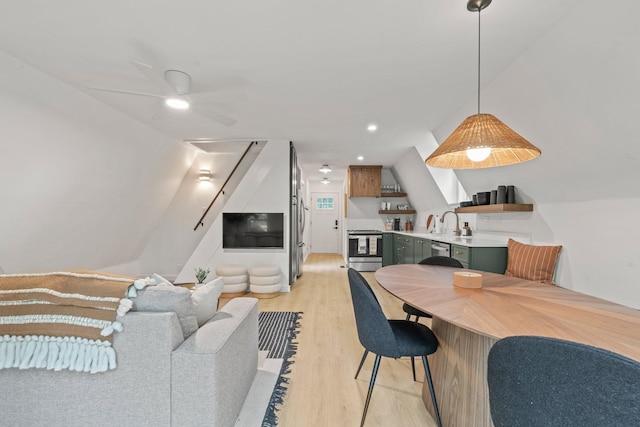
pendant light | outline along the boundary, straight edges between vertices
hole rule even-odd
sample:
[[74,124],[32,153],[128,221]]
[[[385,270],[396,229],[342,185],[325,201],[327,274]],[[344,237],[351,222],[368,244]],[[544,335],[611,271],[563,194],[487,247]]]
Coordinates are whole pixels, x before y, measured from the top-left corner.
[[535,159],[541,154],[541,150],[533,145],[494,116],[480,113],[480,12],[491,4],[491,0],[468,0],[467,9],[472,12],[478,12],[478,113],[466,118],[442,144],[425,160],[426,164],[433,167],[456,169],[468,169],[485,168],[509,165]]

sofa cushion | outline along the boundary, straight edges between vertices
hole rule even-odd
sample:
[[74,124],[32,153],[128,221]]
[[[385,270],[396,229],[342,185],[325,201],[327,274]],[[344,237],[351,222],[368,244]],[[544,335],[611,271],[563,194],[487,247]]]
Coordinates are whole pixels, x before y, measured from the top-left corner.
[[149,286],[144,289],[139,291],[136,297],[132,299],[133,303],[132,311],[159,312],[175,312],[178,317],[185,339],[198,329],[198,325],[191,294],[191,291],[183,287],[175,286]]
[[224,282],[222,277],[213,280],[205,284],[197,284],[195,289],[192,294],[192,298],[198,325],[201,326],[209,320],[217,312],[218,300],[224,286]]
[[156,285],[167,286],[173,286],[173,285],[170,281],[165,278],[161,276],[156,273],[153,273],[152,278],[153,279],[155,280],[156,284]]
[[504,274],[507,276],[512,276],[534,281],[541,282],[546,284],[555,285],[553,281],[556,266],[560,251],[563,246],[540,246],[524,244],[509,238],[508,245],[508,260],[507,269]]

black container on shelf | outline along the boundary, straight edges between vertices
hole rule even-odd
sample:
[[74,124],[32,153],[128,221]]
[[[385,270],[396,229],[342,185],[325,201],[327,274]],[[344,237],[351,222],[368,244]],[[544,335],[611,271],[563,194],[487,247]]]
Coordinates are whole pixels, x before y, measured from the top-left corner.
[[511,204],[515,204],[515,186],[511,185],[506,187],[508,188],[506,189],[507,193],[507,202],[505,203]]
[[477,206],[478,204],[478,199],[477,195],[473,195],[472,198],[472,202],[473,206]]
[[507,193],[506,186],[502,185],[501,185],[497,187],[496,203],[498,204],[502,204],[507,203]]
[[477,201],[478,205],[486,205],[490,204],[490,192],[480,192],[478,193],[477,194]]
[[497,202],[497,190],[493,190],[491,191],[490,200],[490,204],[496,204]]

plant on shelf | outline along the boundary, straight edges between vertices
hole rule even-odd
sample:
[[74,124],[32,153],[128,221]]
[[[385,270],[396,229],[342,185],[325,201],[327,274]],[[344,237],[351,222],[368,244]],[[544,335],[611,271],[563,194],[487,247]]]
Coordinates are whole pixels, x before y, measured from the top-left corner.
[[210,269],[196,268],[195,271],[195,276],[197,280],[197,283],[203,283],[210,271]]

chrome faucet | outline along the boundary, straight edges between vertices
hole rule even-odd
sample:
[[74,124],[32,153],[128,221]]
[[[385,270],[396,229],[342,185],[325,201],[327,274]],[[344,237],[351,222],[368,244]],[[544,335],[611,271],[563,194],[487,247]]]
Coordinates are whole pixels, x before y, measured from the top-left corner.
[[461,231],[459,227],[459,218],[458,214],[454,211],[447,211],[441,216],[440,221],[442,223],[444,223],[444,220],[447,213],[453,213],[456,217],[456,221],[455,236],[461,236]]

